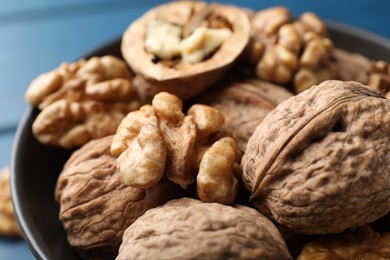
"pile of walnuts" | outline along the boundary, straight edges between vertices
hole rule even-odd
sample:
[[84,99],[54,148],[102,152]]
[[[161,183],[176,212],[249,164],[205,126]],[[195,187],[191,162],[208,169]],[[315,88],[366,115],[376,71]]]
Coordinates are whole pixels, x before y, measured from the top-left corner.
[[[329,37],[325,23],[313,13],[304,13],[294,21],[286,7],[276,7],[256,12],[232,6],[186,1],[179,1],[157,6],[132,23],[124,33],[121,48],[124,60],[112,56],[96,57],[67,64],[40,76],[32,82],[26,93],[26,100],[40,111],[32,127],[35,137],[43,144],[75,149],[59,176],[54,195],[59,206],[59,217],[67,234],[69,244],[84,258],[129,259],[292,259],[310,259],[323,257],[325,247],[329,256],[349,257],[360,256],[390,258],[389,229],[380,228],[372,223],[388,218],[390,209],[390,100],[390,72],[388,62],[376,61],[338,49]],[[363,240],[362,236],[369,236],[373,241]]]

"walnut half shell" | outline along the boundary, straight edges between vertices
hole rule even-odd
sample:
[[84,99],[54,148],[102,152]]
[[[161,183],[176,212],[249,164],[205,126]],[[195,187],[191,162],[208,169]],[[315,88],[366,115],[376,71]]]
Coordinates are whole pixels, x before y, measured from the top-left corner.
[[356,82],[326,81],[281,103],[276,109],[272,111],[256,129],[249,141],[242,160],[244,181],[252,193],[252,200],[257,209],[284,225],[298,232],[315,234],[336,233],[351,227],[358,227],[384,216],[390,209],[390,180],[389,176],[390,154],[390,102],[381,96],[371,88]]
[[[245,11],[233,6],[217,4],[209,5],[200,1],[176,1],[153,8],[131,24],[123,35],[121,49],[123,56],[131,68],[137,75],[134,82],[140,96],[149,99],[159,92],[166,91],[184,100],[194,97],[218,80],[229,66],[237,59],[244,50],[249,40],[250,28],[249,18]],[[146,38],[148,34],[147,30],[149,26],[157,21],[162,24],[159,28],[165,28],[163,32],[158,33],[154,41],[156,45],[171,46],[179,41],[187,41],[189,37],[196,33],[189,47],[185,44],[187,50],[199,49],[203,51],[210,45],[205,42],[208,38],[219,38],[219,33],[210,35],[206,33],[198,34],[196,29],[228,29],[231,33],[214,52],[206,55],[203,60],[195,63],[184,62],[182,58],[175,56],[175,52],[167,59],[159,58],[149,51]],[[171,34],[177,38],[168,43],[160,42],[161,38],[169,38]],[[186,34],[191,34],[188,38]]]

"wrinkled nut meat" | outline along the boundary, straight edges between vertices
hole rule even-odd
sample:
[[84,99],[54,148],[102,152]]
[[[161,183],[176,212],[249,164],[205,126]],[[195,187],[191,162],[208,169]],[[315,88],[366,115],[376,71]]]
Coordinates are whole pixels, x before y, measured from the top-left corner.
[[271,221],[252,208],[241,206],[232,207],[215,203],[203,203],[194,199],[185,198],[171,201],[160,207],[148,211],[136,221],[125,231],[117,259],[121,260],[136,259],[292,259],[282,237]]
[[[165,176],[170,180],[185,188],[195,181],[198,168],[201,173],[202,182],[198,184],[198,194],[207,194],[207,201],[217,201],[223,203],[229,203],[233,201],[237,188],[237,182],[233,174],[234,165],[238,158],[236,145],[234,140],[230,138],[214,141],[214,136],[219,130],[224,121],[223,115],[216,109],[205,105],[197,104],[190,107],[186,116],[182,111],[182,101],[177,97],[162,91],[154,97],[151,105],[144,105],[137,111],[130,112],[122,121],[114,137],[111,147],[111,153],[118,158],[117,164],[123,180],[128,185],[141,188],[154,186]],[[224,190],[210,190],[215,181],[226,184]],[[223,154],[213,155],[221,149],[225,149]],[[212,160],[213,156],[219,157],[219,160]],[[223,171],[214,172],[223,169]]]
[[242,154],[245,150],[246,144],[253,133],[256,127],[265,117],[273,109],[284,100],[293,95],[283,87],[264,81],[254,78],[239,79],[220,82],[221,88],[217,88],[203,98],[201,102],[216,108],[223,114],[225,121],[220,130],[233,138],[237,141],[237,145]]
[[121,49],[123,56],[131,68],[136,74],[134,84],[141,98],[145,100],[151,99],[156,93],[166,91],[184,100],[194,97],[221,78],[227,69],[243,52],[249,40],[250,24],[247,13],[239,8],[233,6],[217,4],[209,4],[199,1],[176,1],[161,5],[149,11],[130,25],[123,35]]
[[383,61],[379,60],[381,61],[376,61],[371,63],[371,68],[370,66],[369,74],[368,85],[373,87],[374,88],[378,91],[384,94],[384,96],[388,99],[390,99],[390,64],[387,62]]
[[92,140],[74,152],[66,163],[58,179],[55,192],[55,196],[60,209],[59,218],[66,232],[69,244],[82,256],[88,259],[113,259],[117,254],[124,230],[149,209],[163,204],[171,199],[180,197],[181,191],[173,182],[162,181],[150,189],[139,189],[124,185],[116,168],[116,158],[111,155],[110,148],[113,136],[108,136],[100,139]]
[[8,168],[3,168],[0,173],[0,236],[7,237],[22,237],[21,232],[16,220],[14,210],[12,203],[10,188],[10,179],[9,172]]
[[384,216],[390,209],[390,181],[388,177],[390,161],[390,103],[371,88],[356,82],[327,81],[283,102],[265,118],[257,128],[249,141],[244,155],[242,159],[243,177],[247,187],[252,192],[251,199],[257,209],[284,225],[297,232],[311,234],[336,233],[351,227],[358,227]]
[[252,19],[252,38],[249,50],[249,58],[256,66],[255,73],[259,78],[264,80],[287,85],[292,84],[297,94],[308,88],[325,80],[333,79],[337,78],[337,67],[333,55],[333,42],[328,38],[326,26],[315,14],[308,12],[301,15],[296,21],[292,21],[291,16],[287,8],[282,7],[274,7],[257,12]]
[[390,259],[390,233],[385,233],[381,234],[374,231],[368,226],[364,226],[352,232],[347,232],[340,234],[327,235],[315,241],[310,242],[305,245],[301,253],[296,260],[308,260],[315,259],[322,260],[335,259],[339,260],[360,259],[372,260],[383,259]]
[[200,163],[199,170],[196,180],[198,195],[203,202],[218,202],[224,204],[228,204],[235,200],[237,193],[238,183],[234,173],[234,164],[236,160],[237,147],[234,139],[225,136],[213,144],[204,154]]
[[83,59],[71,64],[64,63],[55,70],[41,75],[32,81],[26,93],[26,100],[32,105],[42,110],[36,118],[32,126],[34,135],[41,143],[66,148],[78,147],[90,140],[113,134],[123,117],[130,111],[137,109],[140,105],[134,88],[132,84],[132,78],[125,63],[114,56],[105,56],[101,57],[94,57],[88,60]]

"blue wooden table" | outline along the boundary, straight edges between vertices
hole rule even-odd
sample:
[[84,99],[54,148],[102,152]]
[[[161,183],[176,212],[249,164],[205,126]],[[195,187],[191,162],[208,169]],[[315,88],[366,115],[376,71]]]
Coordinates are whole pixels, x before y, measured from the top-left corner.
[[[11,151],[16,128],[27,106],[24,100],[24,94],[31,80],[40,74],[56,68],[62,61],[74,61],[84,54],[115,38],[120,37],[131,21],[140,16],[146,11],[156,5],[168,1],[148,0],[35,0],[28,1],[13,0],[0,0],[0,157],[0,167],[9,165]],[[358,0],[352,1],[326,0],[309,1],[297,0],[293,1],[289,0],[227,0],[218,2],[237,4],[257,10],[273,6],[280,5],[288,7],[295,16],[307,11],[313,11],[323,19],[336,21],[364,29],[390,39],[390,0]],[[0,259],[34,259],[25,243],[21,240],[9,240],[0,238]]]

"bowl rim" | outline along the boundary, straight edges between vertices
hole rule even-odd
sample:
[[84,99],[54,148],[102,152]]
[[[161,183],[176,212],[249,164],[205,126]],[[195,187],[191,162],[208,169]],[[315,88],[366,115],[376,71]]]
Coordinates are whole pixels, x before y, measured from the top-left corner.
[[[21,229],[22,234],[32,254],[38,259],[50,259],[50,253],[46,251],[38,244],[36,235],[31,230],[29,226],[29,220],[25,217],[23,213],[26,210],[22,207],[23,203],[20,196],[17,183],[21,177],[20,174],[16,174],[16,166],[18,163],[18,159],[20,152],[23,148],[20,144],[20,141],[25,133],[29,128],[28,122],[33,113],[36,112],[36,109],[28,106],[19,122],[15,133],[15,137],[12,146],[10,165],[10,185],[12,197],[12,201],[16,218],[17,221]],[[379,46],[390,53],[390,40],[382,36],[360,28],[346,24],[330,20],[322,20],[326,23],[331,39],[333,33],[359,39],[363,39],[368,42]],[[80,58],[88,58],[94,56],[98,56],[106,49],[118,45],[119,49],[122,36],[119,36],[103,44],[81,56]]]

